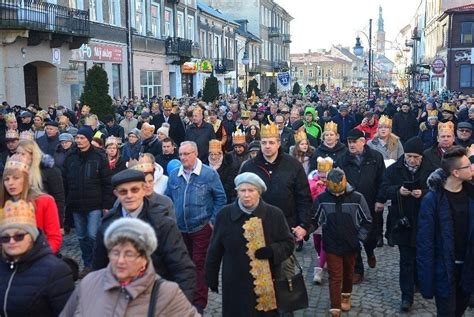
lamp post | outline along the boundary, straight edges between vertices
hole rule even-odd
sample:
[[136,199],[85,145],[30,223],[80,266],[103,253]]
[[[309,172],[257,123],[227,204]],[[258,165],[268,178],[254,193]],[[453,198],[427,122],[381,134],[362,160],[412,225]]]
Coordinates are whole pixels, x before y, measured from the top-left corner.
[[247,49],[245,49],[242,60],[242,64],[244,64],[245,68],[245,92],[247,96],[248,90],[248,82],[247,84],[248,76],[248,66],[250,62],[248,55],[248,53]]
[[[369,34],[367,39],[368,41],[369,46],[368,57],[368,98],[366,99],[370,100],[371,95],[372,79],[372,67],[373,69],[372,60],[372,19],[369,19]],[[364,49],[360,42],[360,38],[358,35],[356,38],[356,43],[353,49],[354,54],[359,57],[363,56],[363,51]],[[365,35],[362,31],[361,33]]]

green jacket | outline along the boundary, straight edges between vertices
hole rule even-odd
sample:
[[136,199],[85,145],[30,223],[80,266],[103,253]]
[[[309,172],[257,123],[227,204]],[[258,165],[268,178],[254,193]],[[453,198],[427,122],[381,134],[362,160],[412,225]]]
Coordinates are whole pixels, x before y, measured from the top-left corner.
[[[312,107],[306,107],[305,111],[304,112],[305,117],[304,122],[304,126],[307,134],[309,134],[315,138],[319,138],[321,134],[322,130],[319,124],[317,123],[318,117],[314,108]],[[307,122],[306,119],[306,114],[311,113],[313,118],[312,122]]]

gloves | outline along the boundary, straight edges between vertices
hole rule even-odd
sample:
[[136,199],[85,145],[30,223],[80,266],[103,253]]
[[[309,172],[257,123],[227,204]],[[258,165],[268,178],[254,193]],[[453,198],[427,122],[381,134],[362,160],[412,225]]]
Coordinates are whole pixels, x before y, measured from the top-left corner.
[[256,250],[255,253],[255,257],[258,259],[269,259],[273,258],[273,251],[271,247],[270,246],[266,246]]

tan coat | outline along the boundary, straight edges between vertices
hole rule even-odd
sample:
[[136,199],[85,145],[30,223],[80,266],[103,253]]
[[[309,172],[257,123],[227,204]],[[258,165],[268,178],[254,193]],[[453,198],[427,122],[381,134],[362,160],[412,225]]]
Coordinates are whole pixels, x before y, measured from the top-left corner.
[[[106,268],[90,273],[83,279],[69,299],[64,309],[59,316],[70,317],[74,316],[97,317],[147,316],[150,297],[155,279],[159,277],[155,272],[153,265],[148,265],[145,275],[122,288],[113,275],[109,264]],[[156,303],[155,316],[165,317],[167,316],[171,317],[178,316],[182,317],[193,316],[201,316],[189,302],[176,283],[167,281],[163,281],[160,286]]]

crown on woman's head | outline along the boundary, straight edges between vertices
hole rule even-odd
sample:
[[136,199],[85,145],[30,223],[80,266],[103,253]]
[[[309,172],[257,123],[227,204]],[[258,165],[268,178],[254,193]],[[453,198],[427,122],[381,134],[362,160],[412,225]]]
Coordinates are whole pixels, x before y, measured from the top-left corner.
[[9,158],[8,159],[5,164],[4,170],[6,171],[7,170],[16,169],[28,174],[29,172],[30,167],[29,166],[23,158],[18,154],[15,154]]
[[232,133],[232,142],[235,146],[237,144],[242,144],[246,143],[246,136],[239,128],[238,130]]
[[338,125],[332,121],[331,121],[324,123],[324,131],[331,131],[335,133],[339,132],[338,131]]
[[0,210],[0,226],[15,225],[28,225],[33,227],[37,227],[34,207],[32,204],[22,200],[15,202],[8,200],[5,204],[4,208]]
[[386,115],[382,115],[379,120],[378,123],[379,127],[381,125],[383,125],[391,128],[392,126],[392,119],[391,119],[387,116]]
[[303,140],[307,140],[307,135],[305,131],[300,131],[296,132],[294,136],[295,142],[296,143],[297,143]]

